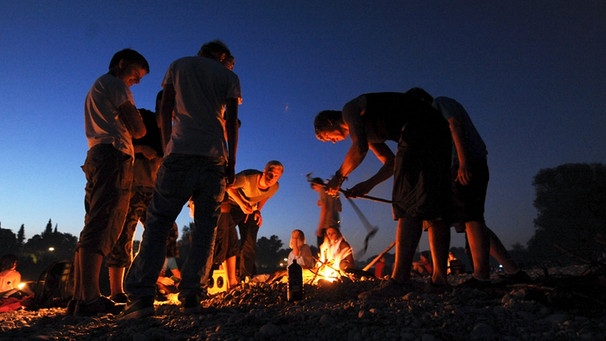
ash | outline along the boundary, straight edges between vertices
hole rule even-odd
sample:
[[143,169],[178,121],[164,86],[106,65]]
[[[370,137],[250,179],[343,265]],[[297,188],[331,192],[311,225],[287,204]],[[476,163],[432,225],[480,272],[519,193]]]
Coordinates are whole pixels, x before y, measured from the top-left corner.
[[[286,286],[285,281],[248,283],[235,288],[229,292],[217,294],[201,301],[205,308],[202,314],[190,315],[180,312],[178,302],[173,298],[165,304],[156,303],[156,316],[137,320],[122,321],[111,315],[88,317],[65,316],[65,308],[40,309],[35,311],[21,310],[0,314],[0,340],[270,340],[382,340],[508,340],[606,340],[606,306],[604,294],[604,277],[582,277],[585,267],[550,268],[551,282],[544,280],[531,285],[511,285],[489,290],[455,287],[469,278],[469,274],[448,276],[453,289],[441,292],[415,290],[401,297],[385,299],[358,299],[358,294],[378,286],[381,280],[361,278],[320,285],[305,285],[304,300],[293,302],[286,301]],[[528,271],[535,279],[544,276],[543,270]],[[414,278],[420,289],[427,278]]]

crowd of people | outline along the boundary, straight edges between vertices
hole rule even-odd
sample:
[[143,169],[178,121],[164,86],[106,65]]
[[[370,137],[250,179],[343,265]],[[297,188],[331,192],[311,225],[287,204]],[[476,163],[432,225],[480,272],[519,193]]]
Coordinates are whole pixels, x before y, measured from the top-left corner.
[[[86,177],[85,200],[85,224],[80,234],[74,258],[74,293],[66,311],[77,316],[88,316],[104,313],[120,314],[122,320],[152,315],[159,288],[178,287],[178,297],[185,312],[199,312],[205,284],[215,267],[224,267],[230,288],[254,277],[257,235],[263,221],[261,210],[278,189],[285,165],[275,160],[268,161],[263,170],[249,169],[236,173],[239,130],[238,107],[241,102],[240,80],[233,71],[235,59],[224,42],[216,40],[203,45],[197,55],[179,58],[169,65],[156,98],[155,112],[136,107],[130,88],[151,71],[145,56],[132,49],[119,50],[110,60],[108,71],[96,80],[86,96],[84,109],[85,129],[89,149],[82,169]],[[350,137],[352,144],[337,172],[329,180],[307,176],[312,189],[317,192],[320,216],[316,231],[318,255],[314,257],[301,229],[294,229],[291,234],[289,264],[295,260],[305,269],[335,263],[342,272],[356,268],[353,250],[342,234],[340,191],[350,198],[366,195],[380,183],[393,176],[393,216],[397,221],[395,240],[395,259],[391,274],[386,274],[384,257],[375,269],[378,278],[389,278],[365,295],[391,296],[406,293],[412,273],[426,274],[432,287],[448,287],[450,227],[466,234],[473,263],[473,276],[465,285],[479,287],[490,285],[488,258],[494,256],[504,267],[506,273],[517,280],[529,279],[511,258],[496,235],[485,225],[484,204],[488,181],[487,148],[462,105],[453,99],[445,97],[434,98],[423,89],[413,88],[405,92],[365,93],[347,102],[341,110],[324,110],[314,120],[315,135],[320,141],[340,142]],[[189,235],[190,247],[177,268],[176,238],[178,231],[175,221],[185,204],[189,205],[194,224]],[[343,182],[364,160],[370,150],[383,164],[375,174],[344,192],[341,188]],[[104,260],[109,270],[111,297],[100,294],[99,277]],[[427,231],[430,249],[419,261],[413,261],[422,232]],[[133,237],[138,222],[145,226],[138,254],[133,255]],[[395,154],[387,144],[387,140],[397,142]],[[1,279],[11,277],[5,272],[15,270],[3,269]]]

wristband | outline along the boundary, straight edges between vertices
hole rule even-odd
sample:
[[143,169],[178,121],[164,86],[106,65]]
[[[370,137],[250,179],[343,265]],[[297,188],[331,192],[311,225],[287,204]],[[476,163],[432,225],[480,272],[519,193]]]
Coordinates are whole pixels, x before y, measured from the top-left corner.
[[344,176],[343,176],[340,171],[341,170],[339,170],[335,173],[334,178],[337,179],[338,186],[341,187],[342,183],[348,178]]

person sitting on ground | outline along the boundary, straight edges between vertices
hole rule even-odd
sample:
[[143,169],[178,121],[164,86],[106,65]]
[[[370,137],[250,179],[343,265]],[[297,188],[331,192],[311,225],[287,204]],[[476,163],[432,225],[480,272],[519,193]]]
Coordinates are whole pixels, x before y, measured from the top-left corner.
[[4,297],[8,297],[18,291],[18,287],[21,281],[21,274],[16,270],[18,258],[12,254],[7,254],[1,257],[0,264],[0,296]]
[[27,286],[21,285],[21,276],[20,272],[16,270],[18,261],[18,257],[13,254],[5,254],[0,260],[0,312],[10,311],[19,309],[22,307],[31,307],[33,304],[33,300],[34,294]]
[[181,273],[178,266],[176,258],[179,256],[179,250],[177,241],[178,237],[178,225],[174,223],[167,240],[166,258],[161,272],[156,282],[157,289],[156,300],[163,301],[167,300],[167,295],[170,293],[174,293],[178,292],[177,287],[181,279]]
[[346,271],[353,268],[355,265],[353,254],[353,250],[349,243],[344,238],[340,230],[334,227],[330,227],[326,229],[326,238],[320,248],[320,261],[322,265],[327,264],[338,264],[338,269],[342,271]]
[[289,247],[292,249],[288,256],[287,266],[290,266],[293,262],[295,259],[297,262],[303,269],[308,268],[313,268],[315,264],[310,247],[306,242],[304,232],[298,229],[292,230]]
[[433,273],[433,265],[429,259],[429,257],[426,251],[420,253],[420,260],[418,261],[413,262],[413,272],[414,272],[422,276],[426,276],[427,275],[431,276]]

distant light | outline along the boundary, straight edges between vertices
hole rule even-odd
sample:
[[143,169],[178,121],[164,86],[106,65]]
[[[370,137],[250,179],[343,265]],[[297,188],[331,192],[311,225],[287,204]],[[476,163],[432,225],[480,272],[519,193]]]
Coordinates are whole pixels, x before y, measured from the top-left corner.
[[25,286],[26,283],[22,282],[18,284],[17,288],[20,290],[22,290]]
[[48,248],[49,253],[50,252],[52,252],[56,249],[55,248],[51,246],[51,247]]

